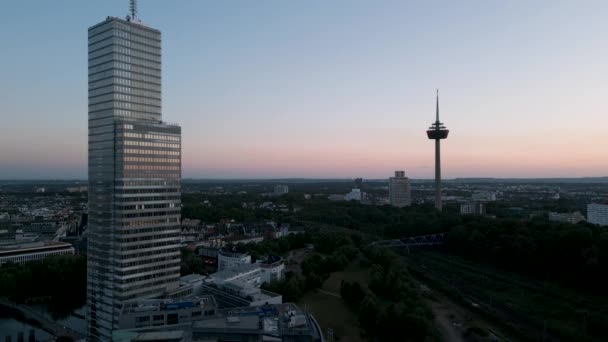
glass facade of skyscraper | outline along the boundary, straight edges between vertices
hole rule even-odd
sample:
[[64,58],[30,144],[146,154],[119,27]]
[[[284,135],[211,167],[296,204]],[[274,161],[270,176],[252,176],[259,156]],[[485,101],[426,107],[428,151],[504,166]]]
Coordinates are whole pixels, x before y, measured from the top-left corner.
[[157,297],[179,285],[180,261],[179,247],[181,194],[181,127],[161,122],[161,33],[135,21],[109,17],[88,30],[89,95],[89,196],[87,297],[90,340],[111,340],[112,330],[117,327],[121,308],[127,300]]

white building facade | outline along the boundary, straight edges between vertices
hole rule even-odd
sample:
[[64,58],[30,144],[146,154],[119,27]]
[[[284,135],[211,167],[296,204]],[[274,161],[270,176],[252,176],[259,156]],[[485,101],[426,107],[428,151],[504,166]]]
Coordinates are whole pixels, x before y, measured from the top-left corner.
[[360,189],[352,189],[351,192],[344,195],[344,200],[349,201],[361,201],[362,199],[362,193]]
[[600,204],[595,203],[587,205],[587,220],[589,223],[596,224],[602,226],[608,226],[608,204]]
[[252,260],[250,255],[243,253],[227,251],[223,249],[218,252],[218,272],[224,270],[237,268],[241,265],[246,264],[251,264]]
[[262,272],[261,277],[262,283],[269,283],[283,279],[285,265],[282,258],[278,256],[268,256],[265,260],[255,263],[260,267]]
[[289,187],[286,185],[276,185],[273,192],[275,196],[279,196],[283,195],[288,194],[289,190]]

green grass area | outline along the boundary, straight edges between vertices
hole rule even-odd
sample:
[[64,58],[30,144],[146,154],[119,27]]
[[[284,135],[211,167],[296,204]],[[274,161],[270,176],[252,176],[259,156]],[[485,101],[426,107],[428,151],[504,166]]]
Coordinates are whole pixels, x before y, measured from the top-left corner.
[[309,311],[317,320],[323,330],[324,335],[327,336],[327,329],[330,328],[334,330],[334,336],[338,336],[340,341],[352,342],[365,341],[360,335],[359,323],[355,314],[349,310],[341,298],[319,292],[311,292],[306,294],[298,304],[301,307]]
[[348,267],[343,271],[331,273],[328,279],[325,280],[321,289],[337,295],[337,296],[317,291],[310,292],[305,295],[298,304],[312,313],[323,329],[323,333],[327,336],[327,329],[331,328],[340,341],[354,342],[365,341],[361,336],[361,330],[357,315],[351,311],[340,297],[340,287],[342,281],[356,281],[366,288],[370,280],[369,268],[360,268],[358,260],[350,263]]
[[542,339],[543,332],[555,339],[575,340],[582,338],[586,340],[603,340],[606,336],[601,330],[594,327],[593,317],[603,317],[608,314],[608,300],[583,294],[551,283],[547,283],[485,266],[467,260],[435,252],[417,251],[406,257],[410,268],[417,274],[431,279],[435,286],[448,291],[470,305],[476,305],[483,312],[494,317],[513,329],[523,333],[532,339]]

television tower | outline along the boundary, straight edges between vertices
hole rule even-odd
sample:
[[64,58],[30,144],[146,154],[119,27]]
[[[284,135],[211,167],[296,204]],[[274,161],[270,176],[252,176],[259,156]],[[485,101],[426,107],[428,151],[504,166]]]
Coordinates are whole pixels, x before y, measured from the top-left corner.
[[435,140],[435,206],[437,210],[442,211],[441,183],[441,169],[440,146],[440,140],[448,138],[449,131],[439,120],[439,108],[438,91],[437,89],[436,102],[436,120],[427,131],[427,135],[429,139]]

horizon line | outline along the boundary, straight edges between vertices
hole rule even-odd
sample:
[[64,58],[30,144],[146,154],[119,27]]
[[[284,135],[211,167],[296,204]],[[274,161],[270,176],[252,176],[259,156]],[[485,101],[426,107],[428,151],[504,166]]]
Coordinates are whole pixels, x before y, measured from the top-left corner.
[[[298,180],[307,180],[334,181],[338,180],[342,181],[353,180],[360,178],[364,180],[384,180],[393,176],[383,178],[371,177],[372,178],[358,177],[199,177],[183,177],[181,181],[257,181],[275,181]],[[563,179],[604,179],[608,180],[608,175],[603,176],[590,176],[568,177],[491,177],[475,176],[463,177],[443,178],[442,181],[459,180],[540,180]],[[0,182],[31,181],[69,181],[78,182],[76,181],[88,182],[88,178],[6,178],[0,180]],[[411,180],[424,181],[434,181],[434,178],[417,178],[405,177]]]

